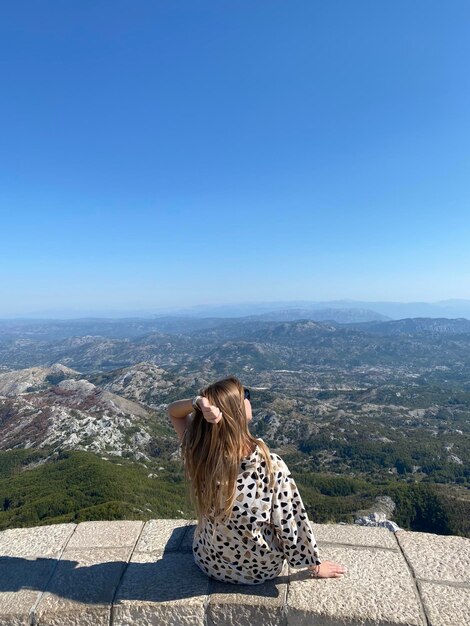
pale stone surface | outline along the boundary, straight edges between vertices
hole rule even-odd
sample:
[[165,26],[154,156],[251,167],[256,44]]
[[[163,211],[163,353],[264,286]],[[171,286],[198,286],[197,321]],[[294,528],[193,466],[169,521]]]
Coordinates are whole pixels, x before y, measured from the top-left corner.
[[13,529],[0,532],[0,626],[71,626],[83,624],[93,626],[160,626],[242,626],[250,624],[268,626],[437,626],[465,626],[470,623],[470,539],[401,530],[393,533],[386,529],[337,524],[312,525],[320,550],[321,558],[346,565],[349,571],[340,579],[313,579],[306,568],[289,568],[286,561],[278,578],[259,585],[242,585],[219,582],[206,576],[193,561],[192,542],[197,520],[171,520],[87,522]]
[[162,557],[156,556],[152,553],[134,552],[115,596],[113,608],[113,626],[163,624],[174,626],[196,626],[204,624],[205,607],[209,590],[209,579],[195,564],[192,554],[173,552],[168,552]]
[[140,552],[151,552],[156,554],[165,551],[173,551],[179,549],[182,540],[185,534],[188,524],[188,520],[180,519],[159,519],[157,520],[150,520],[146,522],[143,530],[135,547],[135,551]]
[[0,556],[17,556],[52,557],[58,555],[73,533],[77,525],[73,523],[40,526],[25,528],[6,529],[0,532]]
[[470,587],[448,585],[425,582],[419,582],[419,587],[424,606],[429,622],[429,626],[468,626],[470,623]]
[[0,624],[28,624],[28,616],[44,588],[45,583],[52,573],[53,569],[57,562],[55,559],[47,558],[19,557],[0,557]]
[[29,624],[28,616],[41,594],[48,579],[51,575],[63,548],[69,538],[76,528],[76,524],[67,523],[54,525],[26,528],[8,529],[0,532],[0,625],[9,624]]
[[39,626],[47,625],[48,626],[109,626],[110,622],[110,605],[87,605],[81,606],[77,605],[73,610],[67,611],[61,611],[59,608],[51,610],[44,614],[38,616],[35,623]]
[[114,521],[111,523],[107,521],[86,521],[79,524],[75,532],[68,543],[67,548],[105,548],[134,546],[137,540],[139,534],[142,529],[144,522],[140,521]]
[[284,609],[286,601],[289,565],[285,562],[279,577],[258,585],[234,584],[215,581],[211,581],[211,594],[207,610],[208,626],[214,626],[250,626],[254,624],[261,624],[265,626],[280,626],[285,624],[285,613]]
[[306,568],[290,568],[291,576],[287,600],[287,616],[289,626],[334,626],[345,624],[353,626],[364,624],[403,626],[425,626],[414,582],[400,552],[385,549],[337,547],[329,546],[324,548],[322,555],[323,560],[329,560],[346,566],[348,571],[342,578],[318,579],[311,578]]
[[[12,615],[6,614],[3,613],[3,609],[0,608],[1,613],[0,616],[0,626],[29,626],[28,617],[16,614]],[[2,606],[0,603],[0,607]]]
[[470,539],[456,536],[445,536],[429,533],[401,530],[396,533],[397,539],[417,578],[426,580],[460,582],[470,583]]
[[48,624],[81,624],[85,623],[96,624],[109,624],[109,616],[112,599],[129,556],[129,547],[123,548],[103,548],[75,549],[67,548],[64,552],[51,579],[47,585],[46,590],[35,611],[35,615],[39,625]]
[[350,524],[320,524],[312,523],[311,525],[321,553],[321,542],[341,543],[355,545],[396,549],[399,549],[394,533],[386,528],[378,527],[362,527],[358,525]]

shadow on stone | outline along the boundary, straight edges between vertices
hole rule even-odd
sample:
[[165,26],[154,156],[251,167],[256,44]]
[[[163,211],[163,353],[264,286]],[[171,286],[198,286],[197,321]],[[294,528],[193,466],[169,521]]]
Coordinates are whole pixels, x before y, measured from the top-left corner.
[[[191,548],[194,526],[187,526],[184,532],[179,528],[172,532],[163,551],[145,549],[140,551],[137,545],[128,563],[123,548],[68,548],[59,560],[52,558],[26,558],[10,556],[0,556],[0,592],[14,592],[28,589],[76,602],[91,604],[96,604],[136,600],[155,602],[181,600],[207,595],[209,583],[213,592],[224,595],[243,594],[276,598],[280,593],[276,585],[288,583],[288,576],[280,576],[260,584],[253,585],[222,582],[208,576],[195,564]],[[301,571],[294,576],[302,576]]]

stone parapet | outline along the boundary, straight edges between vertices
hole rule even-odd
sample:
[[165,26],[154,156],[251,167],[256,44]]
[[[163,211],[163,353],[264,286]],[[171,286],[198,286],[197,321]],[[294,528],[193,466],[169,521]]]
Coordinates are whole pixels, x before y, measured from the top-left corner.
[[97,521],[11,529],[0,532],[0,626],[128,626],[204,626],[360,626],[462,626],[470,624],[470,539],[426,533],[342,524],[312,524],[322,559],[338,562],[347,567],[347,574],[338,579],[312,579],[305,568],[293,568],[286,563],[279,577],[260,585],[239,585],[219,582],[207,577],[195,564],[192,553],[192,541],[196,520],[156,519],[147,521]]

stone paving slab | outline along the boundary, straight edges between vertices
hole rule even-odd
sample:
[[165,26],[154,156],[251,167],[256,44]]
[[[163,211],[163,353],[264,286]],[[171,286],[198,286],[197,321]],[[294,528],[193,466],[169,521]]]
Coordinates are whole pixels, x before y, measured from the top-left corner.
[[330,545],[322,550],[322,560],[329,560],[346,566],[348,571],[342,578],[318,579],[311,578],[306,568],[290,568],[290,581],[287,599],[287,616],[289,626],[336,626],[340,625],[355,626],[369,624],[379,626],[426,626],[415,584],[401,553],[390,550],[371,548],[334,547]]
[[0,625],[29,624],[29,614],[43,591],[46,583],[52,573],[63,548],[76,528],[76,523],[61,524],[24,528],[8,529],[0,532]]
[[321,542],[326,542],[348,544],[352,545],[395,549],[399,549],[394,533],[388,529],[383,527],[368,527],[352,524],[321,524],[311,523],[311,526],[320,549],[321,549]]
[[337,524],[312,524],[322,559],[345,564],[349,570],[341,579],[312,579],[305,568],[291,568],[286,564],[277,578],[260,585],[240,585],[219,582],[206,576],[197,566],[192,555],[192,542],[197,520],[108,521],[59,524],[0,531],[0,626],[125,626],[244,626],[249,624],[268,626],[470,626],[470,539],[410,531]]
[[0,532],[0,556],[9,556],[24,557],[28,556],[37,557],[54,557],[58,555],[73,533],[78,524],[70,523],[49,525],[24,528],[7,529]]
[[446,585],[419,581],[418,585],[430,626],[468,626],[470,623],[470,587]]
[[211,580],[211,591],[209,603],[207,607],[207,620],[208,626],[250,626],[254,625],[273,626],[285,626],[285,605],[287,593],[289,568],[286,561],[280,575],[274,579],[258,585],[236,584],[227,583]]
[[9,557],[0,557],[0,625],[29,624],[29,614],[44,589],[45,584],[51,574],[57,562],[55,559],[26,557],[17,558]]
[[88,521],[79,523],[75,532],[68,543],[67,548],[105,548],[135,546],[134,545],[144,524],[142,521],[130,521],[114,521],[111,523],[107,521]]
[[460,582],[470,584],[470,539],[456,536],[446,536],[423,532],[400,530],[395,533],[397,539],[417,578],[426,580]]
[[205,605],[207,604],[210,580],[196,565],[192,554],[173,552],[168,552],[162,557],[157,557],[152,553],[134,552],[116,593],[113,608],[113,626],[146,626],[150,625],[185,626],[204,626]]
[[61,610],[53,607],[45,614],[41,614],[37,619],[35,624],[53,626],[109,626],[111,609],[109,605],[86,605],[78,606],[73,610]]
[[188,527],[188,520],[180,519],[154,519],[146,522],[141,534],[135,547],[135,552],[151,552],[156,555],[159,553],[178,550]]
[[46,590],[34,612],[37,622],[39,626],[61,624],[74,625],[93,624],[109,624],[110,608],[113,596],[126,565],[130,552],[130,547],[118,548],[106,548],[72,549],[67,547],[62,556],[52,577],[46,586]]

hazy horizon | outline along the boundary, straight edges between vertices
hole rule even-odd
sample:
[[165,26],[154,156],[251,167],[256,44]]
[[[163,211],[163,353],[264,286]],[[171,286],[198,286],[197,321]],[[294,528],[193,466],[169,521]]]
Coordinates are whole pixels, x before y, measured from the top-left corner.
[[[196,312],[201,309],[222,309],[234,307],[238,308],[242,307],[253,308],[261,307],[268,311],[271,305],[274,309],[285,306],[289,308],[311,307],[326,308],[339,308],[356,307],[366,305],[371,309],[376,304],[405,305],[447,306],[451,307],[458,306],[470,307],[470,298],[447,298],[432,300],[417,300],[370,299],[352,298],[312,299],[284,299],[262,300],[258,299],[246,300],[191,302],[178,304],[133,306],[129,303],[123,306],[79,307],[67,306],[65,302],[61,305],[38,308],[28,308],[18,311],[10,310],[1,308],[2,302],[0,301],[0,319],[11,319],[30,318],[50,315],[54,319],[65,319],[77,313],[77,318],[84,317],[106,317],[109,313],[109,317],[124,316],[144,316],[161,315],[191,311]],[[64,318],[59,317],[64,314]]]
[[350,299],[327,300],[329,301],[313,300],[246,301],[218,303],[200,303],[177,307],[117,308],[89,309],[76,309],[64,307],[30,311],[14,314],[3,314],[0,310],[0,320],[28,319],[33,320],[49,319],[64,320],[68,319],[107,318],[114,319],[132,317],[151,317],[179,315],[212,316],[216,317],[218,313],[223,317],[232,315],[238,317],[283,309],[294,309],[319,310],[331,308],[344,309],[354,309],[365,308],[378,313],[388,309],[392,311],[422,311],[423,314],[412,315],[408,317],[470,317],[470,299],[449,299],[431,302],[421,301],[369,301]]

